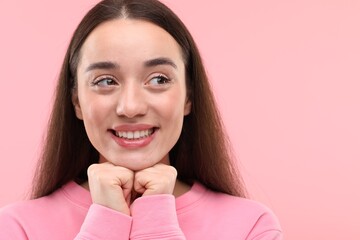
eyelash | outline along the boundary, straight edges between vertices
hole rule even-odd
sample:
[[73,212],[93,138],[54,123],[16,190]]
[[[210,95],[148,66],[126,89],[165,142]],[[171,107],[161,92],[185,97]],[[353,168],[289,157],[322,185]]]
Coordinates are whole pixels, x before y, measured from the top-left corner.
[[[150,79],[147,83],[147,85],[164,85],[169,84],[172,80],[164,75],[162,74],[160,74]],[[103,76],[101,77],[96,79],[90,84],[93,86],[100,86],[102,82],[107,81],[105,87],[113,85],[116,85],[116,81],[113,77],[109,76]],[[159,80],[155,83],[157,84],[151,84],[152,81],[157,79]],[[160,81],[161,81],[161,83],[157,82]],[[104,87],[103,85],[102,87]],[[109,83],[110,82],[112,83]]]
[[162,83],[158,83],[155,85],[162,85],[167,84],[171,82],[171,79],[161,74],[158,75],[150,79],[149,83],[155,79],[160,79],[160,81],[164,82]]
[[93,86],[99,86],[101,82],[105,81],[103,80],[110,81],[112,82],[112,84],[107,84],[107,86],[111,85],[115,85],[116,82],[112,77],[108,76],[104,76],[102,77],[101,77],[97,79],[95,79],[92,83]]

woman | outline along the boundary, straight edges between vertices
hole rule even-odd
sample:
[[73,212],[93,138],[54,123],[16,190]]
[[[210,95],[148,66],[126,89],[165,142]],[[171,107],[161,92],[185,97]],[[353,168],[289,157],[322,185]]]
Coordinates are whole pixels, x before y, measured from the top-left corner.
[[33,192],[34,199],[3,208],[0,214],[0,239],[236,239],[282,239],[281,231],[276,219],[267,208],[246,198],[246,191],[234,166],[222,125],[197,47],[187,29],[173,12],[156,0],[104,0],[88,12],[75,31],[65,57],[56,91],[56,97],[48,128],[47,137],[35,180]]

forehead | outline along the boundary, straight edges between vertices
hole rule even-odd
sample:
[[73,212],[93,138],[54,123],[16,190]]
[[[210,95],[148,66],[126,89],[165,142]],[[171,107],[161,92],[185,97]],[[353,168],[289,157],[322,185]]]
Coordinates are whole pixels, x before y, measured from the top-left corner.
[[170,34],[160,27],[152,23],[143,20],[123,19],[117,19],[105,22],[96,27],[90,34],[85,41],[81,49],[80,59],[80,63],[84,61],[107,60],[116,61],[149,59],[156,57],[166,57],[174,60],[183,62],[181,48],[174,38]]

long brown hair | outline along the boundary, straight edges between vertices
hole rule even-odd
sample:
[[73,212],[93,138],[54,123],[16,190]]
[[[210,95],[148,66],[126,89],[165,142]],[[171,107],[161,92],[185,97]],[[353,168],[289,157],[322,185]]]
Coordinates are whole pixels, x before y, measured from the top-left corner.
[[119,18],[137,19],[147,21],[157,25],[167,31],[181,46],[186,70],[186,80],[188,97],[192,104],[191,113],[185,117],[182,132],[178,141],[169,153],[171,164],[178,170],[178,179],[189,184],[198,181],[210,189],[237,196],[246,197],[246,192],[236,164],[230,150],[230,145],[218,110],[215,101],[198,49],[190,33],[182,22],[168,7],[156,0],[104,0],[99,3],[88,12],[78,26],[74,33],[64,59],[58,81],[53,109],[50,118],[43,150],[34,179],[33,198],[37,198],[48,195],[68,182],[75,179],[79,184],[87,180],[86,170],[91,164],[98,162],[99,155],[88,139],[83,122],[76,117],[71,99],[72,93],[76,87],[76,74],[82,45],[91,31],[103,22]]

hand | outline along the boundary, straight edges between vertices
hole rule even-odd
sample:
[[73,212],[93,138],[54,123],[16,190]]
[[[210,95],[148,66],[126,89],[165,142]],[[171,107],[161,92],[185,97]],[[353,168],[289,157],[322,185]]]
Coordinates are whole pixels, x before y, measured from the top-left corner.
[[130,209],[129,209],[131,198],[131,193],[133,188],[134,178],[134,172],[128,169],[118,166],[116,166],[108,162],[106,163],[96,164],[92,164],[88,169],[88,179],[89,187],[93,203],[99,204],[106,207],[110,208],[128,215],[130,215]]
[[158,163],[152,167],[136,172],[134,178],[134,190],[143,196],[153,195],[158,194],[173,194],[177,176],[177,172],[175,168],[169,165]]

